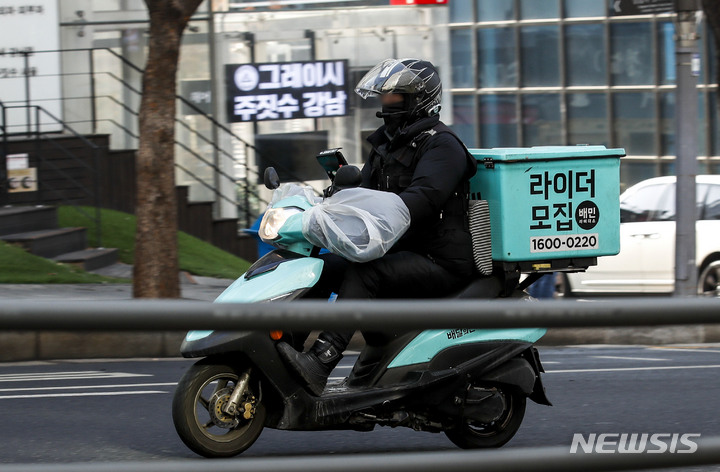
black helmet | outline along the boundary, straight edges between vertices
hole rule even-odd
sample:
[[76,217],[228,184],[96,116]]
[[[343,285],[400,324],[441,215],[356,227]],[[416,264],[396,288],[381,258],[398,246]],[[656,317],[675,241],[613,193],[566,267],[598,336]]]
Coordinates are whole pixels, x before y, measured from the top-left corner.
[[442,86],[438,72],[430,62],[417,59],[386,59],[369,71],[359,82],[354,91],[364,99],[370,96],[375,96],[392,93],[406,95],[406,108],[411,116],[431,116],[439,114],[442,91]]

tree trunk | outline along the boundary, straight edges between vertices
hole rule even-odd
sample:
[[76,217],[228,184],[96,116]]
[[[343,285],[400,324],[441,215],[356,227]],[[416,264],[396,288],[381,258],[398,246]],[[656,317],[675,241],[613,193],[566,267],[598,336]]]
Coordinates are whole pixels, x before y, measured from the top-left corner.
[[177,208],[174,172],[174,131],[176,78],[182,33],[189,19],[203,0],[145,0],[150,16],[150,32],[148,58],[143,78],[143,92],[139,115],[139,147],[136,159],[137,198],[136,205],[137,227],[135,246],[133,292],[135,298],[176,298],[180,296],[177,242]]
[[[702,4],[707,23],[714,37],[715,53],[715,59],[717,66],[715,81],[716,83],[720,84],[720,1],[716,0],[702,0]],[[717,93],[718,105],[720,108],[720,92]]]

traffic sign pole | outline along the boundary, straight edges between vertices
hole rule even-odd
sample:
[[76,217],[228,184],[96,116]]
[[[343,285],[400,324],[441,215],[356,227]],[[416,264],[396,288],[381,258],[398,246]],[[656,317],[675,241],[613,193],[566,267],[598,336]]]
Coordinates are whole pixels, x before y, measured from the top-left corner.
[[697,77],[698,73],[695,60],[697,53],[697,32],[696,17],[699,6],[697,0],[676,0],[676,10],[677,14],[675,43],[677,84],[676,91],[676,158],[675,162],[676,176],[676,233],[675,256],[675,296],[692,296],[697,294],[696,227],[696,192],[695,177],[697,173],[697,130],[698,112]]

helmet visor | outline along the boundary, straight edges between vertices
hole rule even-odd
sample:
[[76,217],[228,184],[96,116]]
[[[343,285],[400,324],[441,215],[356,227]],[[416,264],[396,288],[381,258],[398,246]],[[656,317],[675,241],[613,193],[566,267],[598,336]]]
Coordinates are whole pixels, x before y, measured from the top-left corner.
[[425,82],[419,75],[422,69],[411,69],[411,65],[418,60],[398,59],[386,59],[373,68],[360,80],[354,91],[364,99],[368,97],[391,93],[406,94],[415,94],[425,90]]

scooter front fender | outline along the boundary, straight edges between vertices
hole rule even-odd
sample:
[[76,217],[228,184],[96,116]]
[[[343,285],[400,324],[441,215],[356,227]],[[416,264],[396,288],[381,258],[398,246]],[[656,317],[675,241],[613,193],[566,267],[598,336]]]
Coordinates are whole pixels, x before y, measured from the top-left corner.
[[[246,272],[216,298],[215,303],[245,303],[262,302],[285,299],[291,299],[294,295],[313,287],[318,281],[323,269],[324,262],[320,259],[309,257],[293,259],[288,259],[274,266],[270,270],[248,278]],[[198,357],[221,352],[226,342],[226,336],[214,336],[211,341],[206,340],[214,331],[196,331],[189,331],[181,347],[181,354],[186,357]]]

